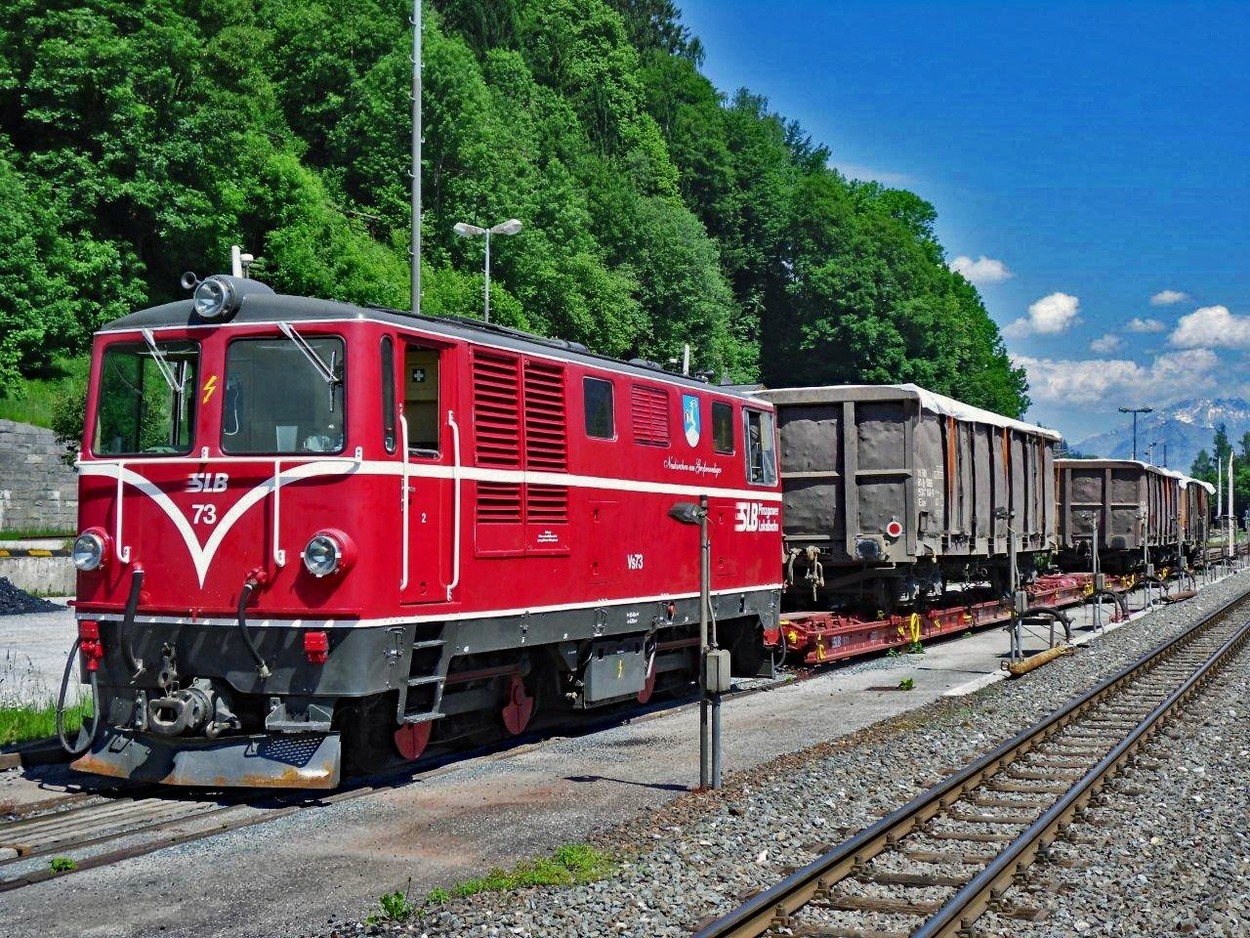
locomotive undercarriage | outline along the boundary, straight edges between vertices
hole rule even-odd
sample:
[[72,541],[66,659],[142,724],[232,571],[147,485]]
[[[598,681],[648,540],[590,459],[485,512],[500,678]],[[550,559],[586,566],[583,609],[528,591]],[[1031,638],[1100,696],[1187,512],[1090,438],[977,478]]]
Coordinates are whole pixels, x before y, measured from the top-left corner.
[[[698,599],[688,599],[473,620],[369,626],[303,622],[299,627],[251,627],[248,632],[269,673],[264,677],[236,629],[224,622],[141,622],[124,629],[121,620],[99,620],[101,654],[94,660],[100,719],[94,739],[74,767],[101,774],[179,785],[334,788],[345,775],[376,771],[399,755],[415,760],[430,745],[478,743],[499,735],[523,733],[536,713],[548,715],[649,699],[656,692],[691,690],[698,668]],[[752,591],[711,597],[720,647],[731,649],[736,673],[754,675],[764,660],[763,626],[776,623],[779,597],[775,591]],[[303,633],[314,627],[328,636],[328,649],[322,661],[307,653]]]

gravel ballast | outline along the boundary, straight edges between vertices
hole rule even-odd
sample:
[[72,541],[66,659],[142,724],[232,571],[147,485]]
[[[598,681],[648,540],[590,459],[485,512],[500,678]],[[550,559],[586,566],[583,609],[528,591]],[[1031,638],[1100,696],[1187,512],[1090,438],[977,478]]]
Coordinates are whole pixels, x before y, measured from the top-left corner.
[[[879,819],[973,758],[991,749],[1245,590],[1250,578],[1245,572],[1207,587],[1195,598],[1157,610],[1024,677],[990,686],[970,697],[948,698],[853,734],[730,776],[721,792],[683,794],[643,821],[600,834],[592,845],[622,858],[617,877],[578,887],[541,887],[430,904],[408,921],[338,925],[323,938],[360,934],[413,934],[430,936],[687,936],[699,923],[733,909],[744,893],[765,889],[842,840]],[[1090,814],[1101,820],[1072,827],[1074,843],[1057,844],[1053,856],[1065,862],[1035,866],[1013,900],[1050,911],[1042,923],[984,917],[978,924],[979,934],[1042,938],[1088,934],[1228,936],[1250,934],[1250,798],[1244,776],[1250,757],[1250,707],[1244,699],[1250,668],[1244,657],[1207,697],[1189,708],[1194,719],[1154,741],[1142,763],[1113,786],[1106,804]]]
[[15,586],[5,577],[0,577],[0,616],[62,611],[66,607],[41,598],[33,596]]

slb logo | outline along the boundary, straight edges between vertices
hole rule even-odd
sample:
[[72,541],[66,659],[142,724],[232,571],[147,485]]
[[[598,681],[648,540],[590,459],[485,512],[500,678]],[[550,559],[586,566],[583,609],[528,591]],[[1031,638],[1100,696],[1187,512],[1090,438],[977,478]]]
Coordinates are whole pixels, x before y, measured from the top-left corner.
[[735,502],[736,518],[734,532],[774,532],[779,530],[779,508],[775,506],[769,506],[756,502]]
[[190,474],[187,487],[187,492],[224,492],[228,490],[228,473],[203,472]]

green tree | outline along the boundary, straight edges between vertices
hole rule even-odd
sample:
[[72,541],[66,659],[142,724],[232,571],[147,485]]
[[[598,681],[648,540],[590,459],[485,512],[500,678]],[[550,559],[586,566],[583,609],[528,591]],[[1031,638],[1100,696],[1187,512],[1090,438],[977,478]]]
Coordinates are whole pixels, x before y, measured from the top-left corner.
[[[492,319],[579,341],[607,354],[670,361],[691,344],[697,369],[770,384],[909,381],[1015,417],[1029,404],[1023,372],[1014,368],[974,286],[946,268],[933,206],[909,191],[848,180],[829,167],[830,150],[744,88],[726,100],[699,71],[703,49],[670,0],[432,0],[423,17],[422,310],[435,314],[481,315],[482,242],[451,234],[458,220],[488,225],[517,216],[525,228],[491,254]],[[254,270],[281,291],[404,307],[409,305],[411,86],[409,8],[382,0],[11,1],[0,10],[0,394],[18,374],[38,372],[58,353],[82,351],[95,327],[133,308],[183,295],[176,282],[184,269],[221,269],[233,243],[259,256]]]
[[1215,461],[1206,449],[1200,449],[1191,466],[1189,474],[1194,478],[1214,483],[1216,476],[1216,465]]

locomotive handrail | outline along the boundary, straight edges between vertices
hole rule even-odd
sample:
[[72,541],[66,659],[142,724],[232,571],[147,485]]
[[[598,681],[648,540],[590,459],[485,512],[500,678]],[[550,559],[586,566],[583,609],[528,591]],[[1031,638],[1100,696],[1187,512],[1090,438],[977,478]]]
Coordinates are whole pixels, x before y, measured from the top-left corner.
[[285,566],[286,560],[286,552],[280,548],[279,539],[281,468],[281,458],[274,459],[273,502],[273,531],[272,554],[275,565],[279,567]]
[[123,535],[123,489],[124,483],[123,478],[125,466],[124,460],[118,460],[116,464],[117,468],[116,478],[117,482],[116,493],[115,538],[118,559],[125,564],[130,564],[130,547],[124,544]]
[[406,589],[409,577],[409,454],[408,446],[409,442],[408,425],[405,416],[400,412],[399,419],[401,430],[401,450],[403,455],[402,468],[401,502],[402,510],[401,539],[401,572],[400,591]]
[[446,596],[448,602],[452,602],[452,592],[458,586],[460,575],[461,515],[461,471],[460,437],[459,428],[454,417],[454,411],[448,410],[448,424],[452,432],[453,454],[452,476],[453,480],[453,498],[452,581],[447,585]]

